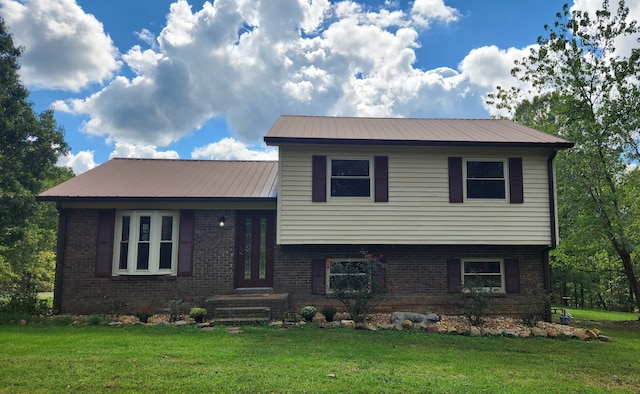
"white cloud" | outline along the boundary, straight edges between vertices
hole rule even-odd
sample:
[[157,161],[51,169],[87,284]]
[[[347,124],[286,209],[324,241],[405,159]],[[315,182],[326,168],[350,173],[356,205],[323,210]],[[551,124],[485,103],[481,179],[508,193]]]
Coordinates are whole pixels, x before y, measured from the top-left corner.
[[[117,76],[109,84],[90,96],[56,103],[57,109],[89,117],[83,128],[89,134],[105,136],[110,140],[128,144],[161,147],[179,140],[215,117],[223,117],[237,141],[250,146],[258,142],[280,114],[378,116],[487,117],[482,98],[490,81],[498,76],[483,76],[466,66],[472,63],[484,70],[492,70],[481,61],[494,63],[498,60],[475,54],[457,70],[447,68],[424,70],[415,67],[419,33],[434,22],[451,23],[458,19],[458,12],[441,1],[415,1],[410,11],[396,10],[397,2],[387,3],[390,8],[376,10],[352,1],[343,1],[331,4],[324,0],[222,0],[204,3],[202,9],[194,10],[185,0],[179,0],[171,5],[166,25],[150,50],[134,45],[121,58],[136,75],[132,78]],[[148,41],[153,36],[140,33],[140,37]],[[510,53],[497,52],[500,57],[509,57]]]
[[96,165],[94,161],[94,151],[81,151],[76,154],[69,153],[69,154],[59,157],[57,162],[57,166],[71,168],[76,176],[95,167]]
[[0,15],[4,18],[8,28],[14,36],[15,43],[26,48],[20,60],[21,66],[20,73],[23,80],[28,86],[49,89],[61,89],[77,91],[92,83],[99,82],[110,79],[121,64],[117,59],[118,52],[109,36],[104,32],[102,24],[92,15],[84,13],[74,0],[25,0],[21,2],[13,0],[0,0]]
[[172,150],[166,151],[158,151],[156,146],[150,145],[137,145],[120,142],[115,143],[115,150],[110,154],[109,159],[116,158],[147,158],[178,159],[179,157],[178,153]]
[[232,138],[225,138],[215,143],[212,143],[206,146],[196,148],[192,153],[192,159],[225,160],[278,160],[278,151],[274,148],[266,148],[263,150],[251,150],[244,144]]
[[435,21],[439,21],[445,23],[456,22],[459,18],[459,12],[454,8],[445,5],[443,0],[415,0],[411,11],[411,15],[415,22],[423,26],[428,26]]

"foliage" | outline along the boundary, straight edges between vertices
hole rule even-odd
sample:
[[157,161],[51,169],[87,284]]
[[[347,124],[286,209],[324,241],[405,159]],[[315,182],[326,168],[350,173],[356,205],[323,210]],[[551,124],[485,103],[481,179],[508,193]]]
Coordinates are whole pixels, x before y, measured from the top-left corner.
[[[637,133],[640,126],[640,51],[637,47],[639,31],[637,21],[628,21],[629,11],[623,0],[612,6],[606,0],[594,15],[580,11],[572,11],[565,5],[552,26],[545,26],[546,35],[538,39],[539,46],[532,48],[529,56],[515,63],[512,73],[521,82],[520,86],[509,90],[500,88],[490,96],[488,103],[508,112],[516,121],[575,142],[575,148],[559,153],[557,158],[560,231],[563,245],[553,254],[551,262],[555,272],[585,288],[606,307],[628,308],[628,303],[606,295],[607,288],[619,292],[609,285],[624,277],[626,287],[636,307],[640,308],[640,288],[636,273],[640,267],[637,250],[640,221],[640,194],[638,162],[640,158],[640,141]],[[633,41],[632,48],[624,50]]]
[[300,315],[308,322],[311,322],[313,319],[317,311],[316,307],[312,306],[306,306],[301,309]]
[[640,365],[637,361],[640,348],[640,334],[637,328],[603,324],[597,327],[614,340],[608,343],[496,337],[479,337],[425,334],[417,331],[383,331],[310,329],[282,330],[269,327],[245,328],[243,335],[228,335],[223,328],[206,331],[190,327],[139,326],[117,327],[75,325],[71,326],[28,326],[0,326],[0,358],[4,361],[0,370],[1,392],[14,393],[51,392],[191,392],[322,393],[353,392],[416,393],[420,392],[473,393],[605,392],[630,393],[640,391]]
[[51,290],[55,251],[56,215],[55,207],[36,204],[36,194],[72,176],[71,171],[55,167],[59,155],[69,152],[62,129],[57,126],[51,109],[36,115],[28,98],[28,91],[21,82],[18,73],[19,68],[18,59],[24,49],[15,47],[11,36],[6,29],[4,21],[0,17],[0,175],[0,259],[0,293],[8,291],[26,276],[41,290]]
[[330,305],[327,305],[322,308],[320,312],[325,318],[326,322],[332,322],[337,312],[337,310],[334,306]]
[[0,311],[4,312],[24,314],[34,316],[46,315],[51,311],[47,300],[38,298],[38,293],[34,283],[30,276],[23,276],[20,280],[13,283],[6,296],[6,300],[0,302]]
[[203,322],[206,317],[208,313],[208,312],[205,308],[195,307],[190,310],[189,315],[192,318],[197,322],[199,323]]
[[332,274],[337,274],[332,276],[330,285],[334,295],[345,307],[350,314],[352,319],[358,322],[363,322],[366,318],[369,312],[382,298],[386,292],[387,288],[386,283],[386,276],[387,266],[383,254],[377,255],[362,250],[363,259],[350,263],[339,263],[331,260],[327,263],[330,267]]
[[134,315],[139,318],[140,322],[147,323],[148,319],[154,314],[153,309],[149,307],[139,307],[134,311]]
[[471,284],[466,284],[462,289],[462,311],[471,326],[481,326],[482,322],[482,318],[486,316],[487,307],[488,307],[491,295],[491,290],[486,285],[481,276],[476,276]]

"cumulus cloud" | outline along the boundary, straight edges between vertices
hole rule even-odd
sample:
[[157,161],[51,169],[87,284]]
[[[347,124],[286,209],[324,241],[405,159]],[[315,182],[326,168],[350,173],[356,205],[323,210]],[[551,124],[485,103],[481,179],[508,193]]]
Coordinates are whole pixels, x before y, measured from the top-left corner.
[[445,5],[443,0],[415,0],[411,11],[411,15],[414,21],[420,25],[426,26],[435,21],[446,23],[454,22],[458,20],[460,15],[456,9]]
[[71,153],[59,157],[57,162],[57,166],[71,168],[74,174],[78,175],[95,167],[96,165],[94,161],[94,151],[81,151],[76,154]]
[[178,159],[179,157],[178,153],[172,150],[166,151],[158,151],[156,146],[152,145],[137,145],[120,142],[116,142],[114,151],[110,154],[109,158],[146,158],[169,159]]
[[217,142],[205,146],[196,148],[192,153],[192,159],[199,159],[224,160],[278,160],[278,151],[274,148],[268,148],[265,150],[251,150],[244,144],[232,138],[225,138]]
[[109,36],[104,32],[102,24],[92,15],[84,13],[74,0],[25,0],[21,2],[13,0],[0,0],[0,13],[14,37],[15,43],[26,48],[20,60],[21,66],[20,73],[24,82],[30,87],[77,91],[92,83],[108,80],[121,65],[118,59],[118,52]]

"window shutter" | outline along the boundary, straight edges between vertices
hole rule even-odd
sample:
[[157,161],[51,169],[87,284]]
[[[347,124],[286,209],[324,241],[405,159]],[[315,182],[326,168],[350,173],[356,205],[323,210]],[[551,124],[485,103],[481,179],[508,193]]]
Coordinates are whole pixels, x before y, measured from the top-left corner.
[[519,293],[520,291],[519,263],[518,259],[504,259],[505,279],[505,289],[507,293]]
[[449,182],[449,199],[450,203],[463,203],[463,190],[462,167],[462,157],[449,157],[448,160]]
[[388,202],[388,156],[374,156],[374,174],[375,178],[374,185],[374,190],[375,202]]
[[191,276],[193,267],[194,240],[195,224],[195,212],[193,211],[184,210],[180,212],[180,226],[179,231],[177,273],[180,276]]
[[326,276],[326,259],[312,259],[312,294],[325,294]]
[[312,202],[326,202],[326,184],[327,160],[326,156],[314,155],[312,157]]
[[111,276],[112,272],[113,256],[114,226],[115,227],[115,210],[101,210],[99,214],[95,266],[95,277],[106,277]]
[[508,170],[509,174],[509,183],[510,199],[510,203],[523,203],[523,173],[522,158],[509,158],[508,162],[509,168]]
[[461,260],[456,258],[452,258],[447,260],[447,273],[448,281],[447,279],[448,287],[448,292],[460,292],[462,283],[461,280]]

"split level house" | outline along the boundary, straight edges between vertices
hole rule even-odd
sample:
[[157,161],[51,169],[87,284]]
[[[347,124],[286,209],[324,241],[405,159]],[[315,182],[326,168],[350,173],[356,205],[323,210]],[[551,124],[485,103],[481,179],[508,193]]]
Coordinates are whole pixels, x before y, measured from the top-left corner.
[[278,147],[279,161],[243,161],[114,159],[40,194],[39,200],[57,202],[59,221],[54,307],[58,313],[96,313],[109,311],[115,305],[129,311],[142,306],[160,309],[175,299],[208,308],[210,317],[220,317],[234,307],[261,307],[265,318],[279,319],[286,310],[297,311],[304,305],[339,305],[331,292],[332,266],[360,261],[362,249],[385,256],[387,293],[378,308],[382,311],[396,310],[459,313],[465,285],[480,277],[491,285],[490,309],[493,314],[518,315],[524,306],[535,304],[550,286],[548,256],[558,240],[554,168],[554,159],[558,150],[572,147],[573,143],[507,120],[478,120],[281,116],[264,138],[267,145]]

